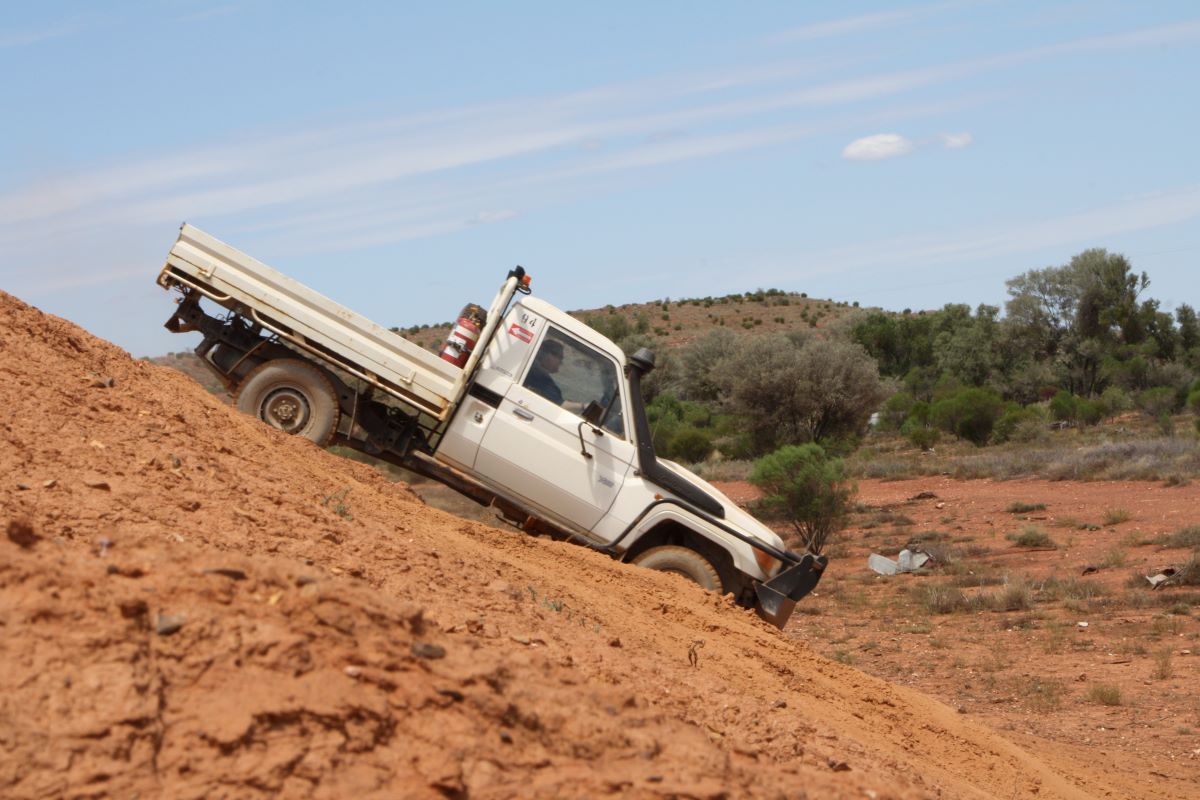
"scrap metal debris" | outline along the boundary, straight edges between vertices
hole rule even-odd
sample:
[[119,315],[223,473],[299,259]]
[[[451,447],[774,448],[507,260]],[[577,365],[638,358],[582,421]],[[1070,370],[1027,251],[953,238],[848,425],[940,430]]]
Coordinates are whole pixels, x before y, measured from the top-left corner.
[[903,573],[915,572],[930,564],[933,560],[933,556],[924,551],[911,551],[906,548],[900,551],[897,561],[878,554],[872,553],[868,558],[868,566],[878,574],[888,576]]
[[1172,567],[1167,567],[1162,569],[1156,574],[1152,576],[1145,576],[1147,580],[1150,584],[1152,589],[1158,589],[1172,580],[1176,574],[1176,569]]

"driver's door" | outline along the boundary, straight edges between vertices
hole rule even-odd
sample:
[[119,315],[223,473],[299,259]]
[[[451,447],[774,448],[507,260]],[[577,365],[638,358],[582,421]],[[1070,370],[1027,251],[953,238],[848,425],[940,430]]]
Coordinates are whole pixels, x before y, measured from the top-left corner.
[[[536,351],[521,375],[508,389],[481,441],[474,470],[487,480],[511,490],[532,505],[573,526],[591,530],[612,505],[636,454],[625,430],[627,401],[619,367],[612,357],[563,331],[546,325]],[[584,420],[583,412],[591,402],[604,410],[594,418],[595,425]],[[547,356],[561,352],[558,365]]]

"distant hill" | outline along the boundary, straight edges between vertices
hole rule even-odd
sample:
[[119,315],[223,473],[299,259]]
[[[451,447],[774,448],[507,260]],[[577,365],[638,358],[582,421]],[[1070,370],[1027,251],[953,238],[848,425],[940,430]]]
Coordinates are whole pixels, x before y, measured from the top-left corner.
[[[722,327],[741,335],[748,335],[825,327],[859,308],[857,304],[809,297],[804,293],[789,293],[774,289],[759,289],[754,291],[717,297],[665,299],[568,312],[584,322],[597,318],[602,329],[612,324],[611,317],[621,317],[629,327],[655,337],[664,348],[679,347],[703,336],[710,331]],[[451,322],[438,325],[391,328],[411,341],[436,352],[448,334]]]

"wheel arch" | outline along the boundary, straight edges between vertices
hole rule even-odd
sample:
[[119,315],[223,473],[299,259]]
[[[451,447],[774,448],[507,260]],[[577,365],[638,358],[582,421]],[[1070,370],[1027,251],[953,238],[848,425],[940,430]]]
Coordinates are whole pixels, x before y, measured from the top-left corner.
[[727,593],[732,593],[741,603],[747,591],[753,595],[752,585],[748,576],[736,566],[732,555],[726,547],[676,519],[664,519],[655,523],[638,537],[636,541],[621,555],[621,561],[630,562],[641,554],[653,548],[669,545],[684,547],[699,553],[715,568]]

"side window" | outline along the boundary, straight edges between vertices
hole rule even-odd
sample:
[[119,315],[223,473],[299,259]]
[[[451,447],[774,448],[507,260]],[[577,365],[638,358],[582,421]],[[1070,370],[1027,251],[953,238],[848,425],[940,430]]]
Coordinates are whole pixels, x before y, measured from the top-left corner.
[[607,356],[551,327],[541,343],[523,383],[526,388],[576,414],[580,414],[593,401],[606,409],[600,426],[616,435],[624,437],[624,424],[618,377],[617,365]]

